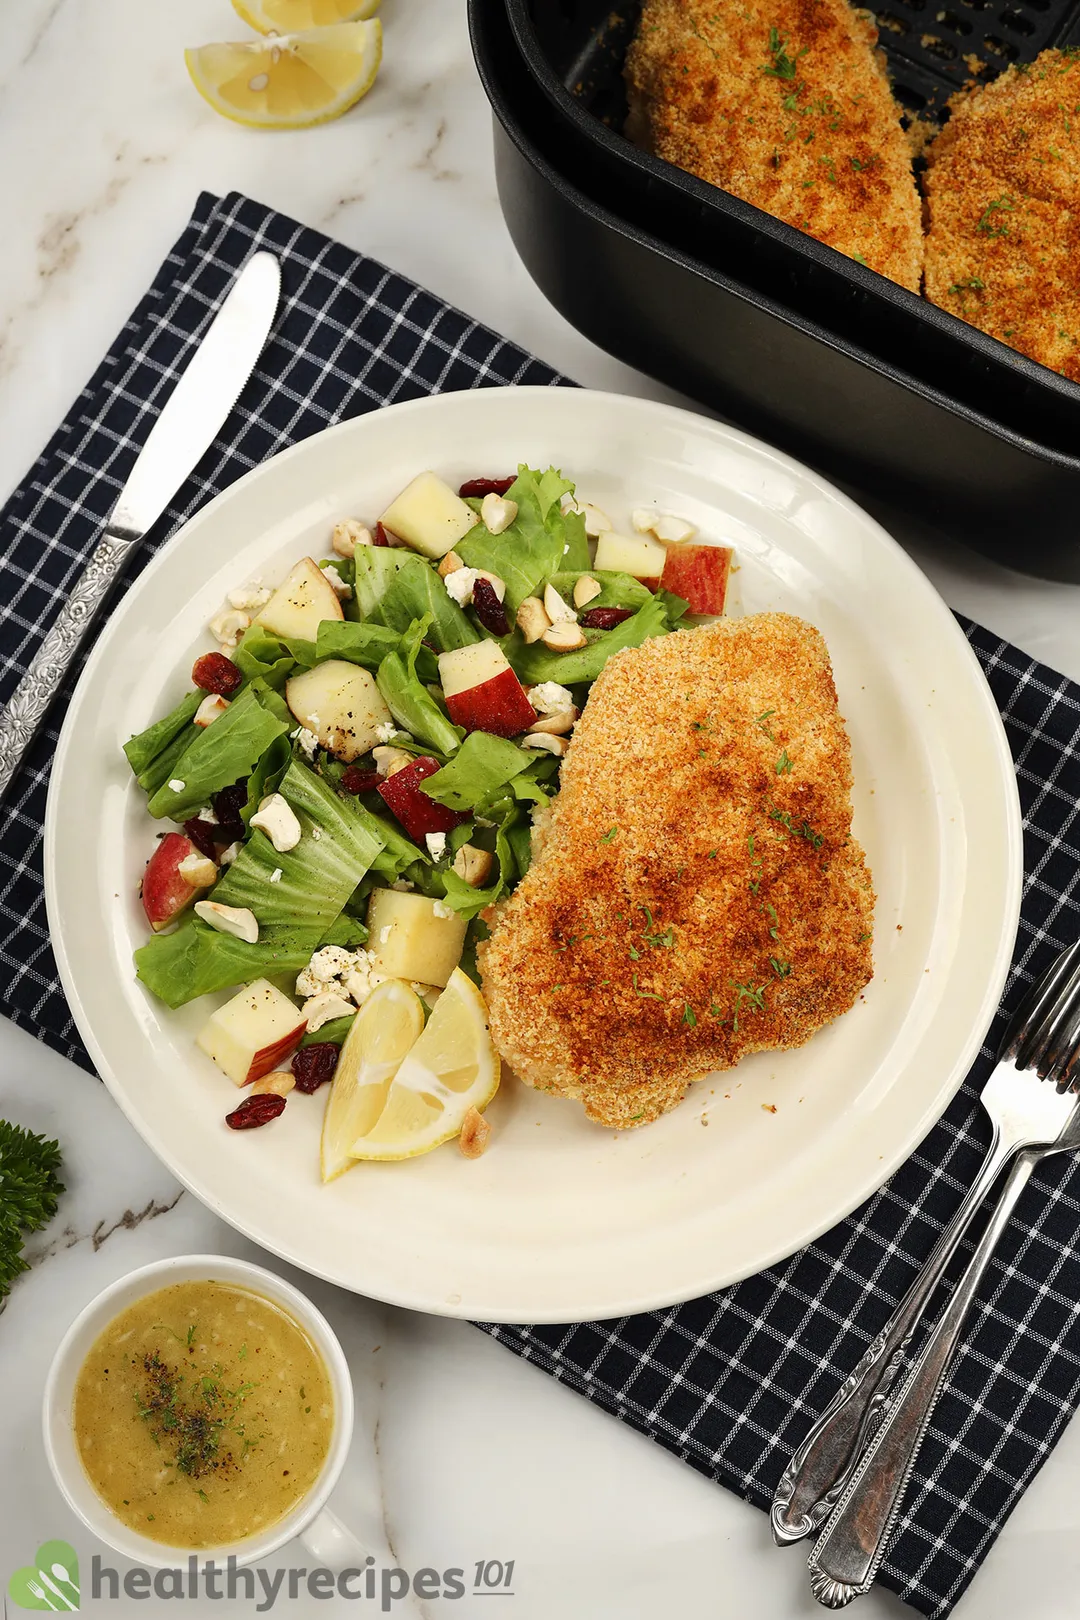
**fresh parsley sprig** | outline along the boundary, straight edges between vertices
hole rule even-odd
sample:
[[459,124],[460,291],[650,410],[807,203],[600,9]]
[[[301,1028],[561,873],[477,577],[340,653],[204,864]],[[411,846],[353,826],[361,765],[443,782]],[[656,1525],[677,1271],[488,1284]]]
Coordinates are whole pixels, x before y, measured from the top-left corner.
[[0,1300],[7,1295],[15,1278],[28,1267],[22,1255],[24,1237],[44,1226],[56,1212],[58,1195],[65,1190],[56,1173],[61,1163],[58,1142],[47,1140],[15,1124],[0,1120]]

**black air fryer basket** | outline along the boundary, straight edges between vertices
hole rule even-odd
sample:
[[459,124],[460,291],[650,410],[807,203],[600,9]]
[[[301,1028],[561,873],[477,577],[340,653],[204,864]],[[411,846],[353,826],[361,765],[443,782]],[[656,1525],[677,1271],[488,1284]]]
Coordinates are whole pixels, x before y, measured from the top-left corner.
[[[626,110],[620,70],[638,6],[614,13],[599,0],[469,0],[475,52],[495,114],[499,193],[515,243],[532,274],[557,307],[595,342],[877,497],[905,505],[1017,565],[1060,577],[1080,578],[1075,512],[1080,502],[1080,388],[844,256],[735,198],[632,147],[619,133]],[[889,0],[879,18],[899,101],[922,115],[935,112],[970,71],[960,58],[973,52],[997,67],[1070,38],[1080,7],[1053,0],[1022,0],[1022,7],[959,0],[959,10],[912,22],[919,0]]]

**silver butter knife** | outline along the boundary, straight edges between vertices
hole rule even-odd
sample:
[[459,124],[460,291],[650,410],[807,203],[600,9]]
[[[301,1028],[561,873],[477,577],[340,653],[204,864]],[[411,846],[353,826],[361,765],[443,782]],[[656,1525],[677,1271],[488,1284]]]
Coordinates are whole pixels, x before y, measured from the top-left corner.
[[280,298],[281,272],[277,257],[262,250],[251,257],[237,277],[155,423],[104,526],[100,540],[76,585],[44,638],[0,719],[0,800],[3,799],[82,642],[120,574],[131,551],[153,525],[214,440],[236,402],[268,339]]

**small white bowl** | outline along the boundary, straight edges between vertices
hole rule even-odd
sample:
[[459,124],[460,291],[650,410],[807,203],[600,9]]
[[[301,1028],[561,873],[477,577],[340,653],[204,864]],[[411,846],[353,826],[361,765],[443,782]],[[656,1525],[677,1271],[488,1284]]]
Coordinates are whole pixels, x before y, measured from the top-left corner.
[[[231,1557],[238,1566],[265,1558],[296,1535],[320,1549],[338,1545],[354,1559],[359,1546],[326,1506],[348,1453],[354,1422],[353,1390],[348,1366],[339,1342],[324,1316],[294,1287],[269,1270],[238,1259],[213,1255],[178,1256],[153,1263],[122,1277],[94,1298],[71,1324],[56,1353],[44,1388],[43,1429],[46,1455],[58,1485],[69,1505],[93,1534],[132,1562],[153,1568],[171,1568],[185,1563],[193,1555],[202,1563],[225,1564]],[[194,1549],[155,1541],[125,1525],[98,1495],[84,1469],[74,1438],[73,1409],[76,1380],[88,1352],[110,1322],[138,1299],[167,1286],[192,1281],[212,1281],[247,1288],[278,1304],[304,1328],[328,1369],[334,1397],[334,1425],[326,1460],[312,1488],[291,1512],[263,1532],[219,1547]]]

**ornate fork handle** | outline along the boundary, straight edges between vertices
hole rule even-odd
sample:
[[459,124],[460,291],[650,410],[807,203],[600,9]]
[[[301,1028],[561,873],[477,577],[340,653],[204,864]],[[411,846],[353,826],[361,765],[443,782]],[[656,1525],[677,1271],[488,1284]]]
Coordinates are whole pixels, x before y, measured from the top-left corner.
[[991,1149],[975,1181],[897,1310],[875,1339],[794,1454],[778,1486],[770,1514],[774,1540],[780,1545],[795,1542],[819,1528],[832,1512],[877,1425],[904,1358],[904,1352],[918,1326],[926,1306],[1002,1166],[1017,1153],[1020,1143],[995,1134]]
[[1000,1237],[1041,1153],[1024,1151],[1013,1165],[997,1206],[950,1301],[880,1423],[807,1561],[814,1597],[827,1608],[841,1608],[871,1587],[896,1523],[911,1475],[965,1318]]
[[106,528],[76,585],[46,635],[0,718],[0,800],[4,797],[85,636],[116,581],[138,536],[118,528]]

